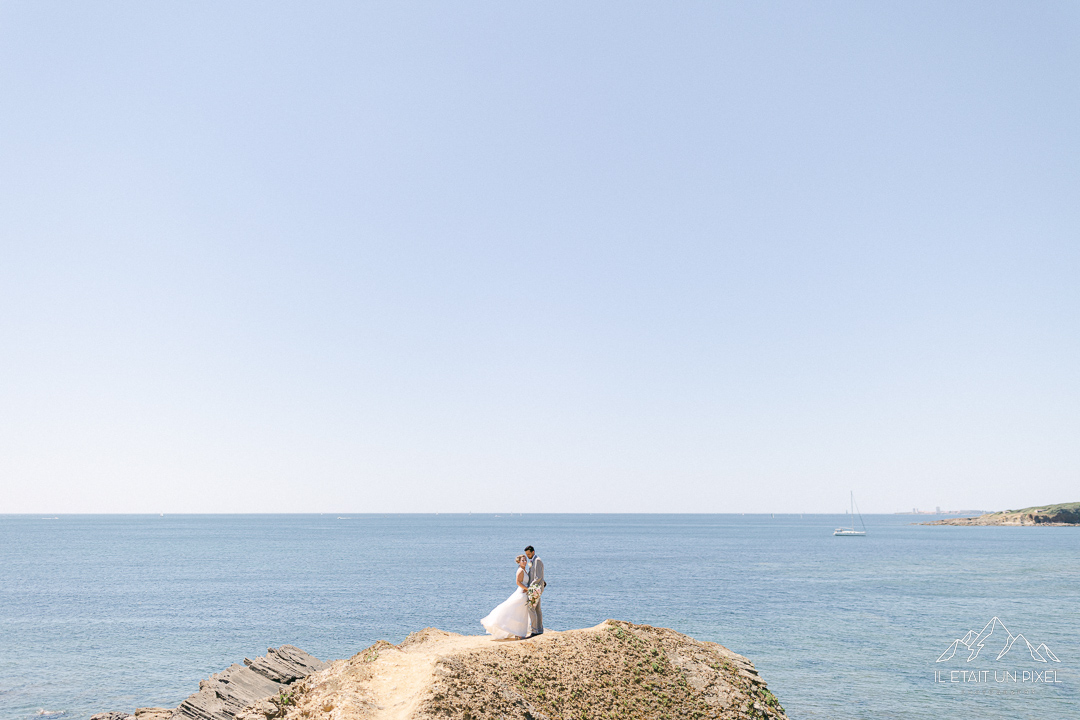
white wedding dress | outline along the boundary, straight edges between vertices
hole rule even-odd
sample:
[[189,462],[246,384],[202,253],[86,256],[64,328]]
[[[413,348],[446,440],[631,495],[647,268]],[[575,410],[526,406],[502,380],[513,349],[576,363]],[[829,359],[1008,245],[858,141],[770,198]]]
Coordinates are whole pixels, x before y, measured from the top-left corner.
[[527,594],[517,586],[509,598],[497,606],[484,618],[480,621],[487,632],[498,639],[513,637],[526,638],[532,633],[530,614],[527,605]]

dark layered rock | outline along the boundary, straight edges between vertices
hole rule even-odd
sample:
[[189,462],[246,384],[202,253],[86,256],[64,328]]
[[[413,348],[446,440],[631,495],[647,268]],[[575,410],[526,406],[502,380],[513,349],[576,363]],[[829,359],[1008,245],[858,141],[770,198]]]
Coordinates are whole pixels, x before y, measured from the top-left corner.
[[245,658],[245,665],[234,664],[222,672],[200,682],[200,690],[183,701],[172,714],[172,720],[232,720],[241,709],[285,691],[292,683],[324,668],[327,664],[294,646],[286,645],[277,648],[270,648],[267,655],[252,660]]
[[278,648],[269,648],[267,655],[252,660],[245,658],[244,663],[247,667],[269,679],[282,684],[290,684],[328,666],[328,665],[300,649],[290,645],[285,645]]
[[329,666],[320,660],[300,649],[290,645],[284,645],[278,648],[269,648],[267,654],[253,660],[245,658],[244,665],[235,664],[199,683],[199,691],[186,699],[176,708],[138,708],[134,714],[118,711],[98,713],[89,720],[233,720],[240,709],[286,692],[296,682]]

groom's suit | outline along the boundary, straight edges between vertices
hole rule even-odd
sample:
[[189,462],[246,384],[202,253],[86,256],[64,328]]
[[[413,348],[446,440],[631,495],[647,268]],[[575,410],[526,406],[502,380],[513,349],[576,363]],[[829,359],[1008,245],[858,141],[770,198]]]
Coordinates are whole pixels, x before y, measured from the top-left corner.
[[[544,567],[543,562],[538,556],[534,555],[532,559],[527,561],[526,572],[526,585],[531,586],[537,582],[541,583],[542,588],[546,586],[546,581],[544,581]],[[541,604],[542,596],[537,601],[535,607],[529,610],[532,628],[535,635],[543,632],[542,613]]]

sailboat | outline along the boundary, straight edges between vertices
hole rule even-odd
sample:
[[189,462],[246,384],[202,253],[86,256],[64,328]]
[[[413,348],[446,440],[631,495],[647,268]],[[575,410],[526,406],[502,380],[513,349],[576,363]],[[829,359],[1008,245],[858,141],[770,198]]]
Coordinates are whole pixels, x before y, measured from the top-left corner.
[[856,530],[854,526],[855,508],[852,490],[850,499],[851,501],[851,519],[852,525],[850,528],[842,527],[838,528],[833,532],[834,536],[850,537],[861,536],[866,536],[865,526],[859,512],[859,521],[863,528],[862,530]]

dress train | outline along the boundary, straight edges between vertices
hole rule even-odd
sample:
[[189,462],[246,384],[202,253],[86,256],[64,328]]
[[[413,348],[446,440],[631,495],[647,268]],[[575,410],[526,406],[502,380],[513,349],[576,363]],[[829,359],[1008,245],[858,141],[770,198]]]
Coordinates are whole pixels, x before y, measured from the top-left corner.
[[480,622],[488,633],[498,639],[513,637],[526,638],[532,633],[531,620],[527,605],[528,595],[518,587],[509,598],[497,606],[484,618]]

